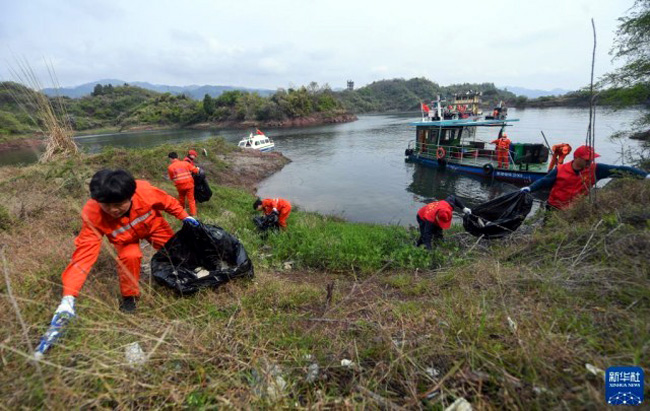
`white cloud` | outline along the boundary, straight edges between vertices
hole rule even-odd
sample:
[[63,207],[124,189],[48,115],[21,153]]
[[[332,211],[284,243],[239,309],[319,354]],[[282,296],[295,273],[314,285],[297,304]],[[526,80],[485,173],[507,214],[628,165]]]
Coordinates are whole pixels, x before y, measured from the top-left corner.
[[[256,1],[196,0],[184,3],[170,0],[151,2],[124,0],[98,1],[62,0],[55,3],[45,0],[34,0],[27,2],[4,2],[0,16],[0,61],[13,61],[12,50],[37,66],[44,57],[56,62],[55,69],[63,85],[72,85],[104,78],[117,78],[175,85],[212,83],[273,88],[313,81],[344,87],[346,79],[353,79],[358,86],[383,78],[424,76],[443,85],[458,82],[491,82],[537,88],[578,88],[587,82],[591,55],[591,17],[595,18],[598,31],[597,72],[602,74],[612,68],[609,55],[617,20],[630,6],[629,0],[548,0],[542,3],[505,0],[496,3],[479,0],[466,0],[460,13],[457,3],[424,3],[419,0],[406,0],[398,4],[364,0],[333,0],[316,6],[312,3],[292,0]],[[9,76],[0,66],[0,77]]]

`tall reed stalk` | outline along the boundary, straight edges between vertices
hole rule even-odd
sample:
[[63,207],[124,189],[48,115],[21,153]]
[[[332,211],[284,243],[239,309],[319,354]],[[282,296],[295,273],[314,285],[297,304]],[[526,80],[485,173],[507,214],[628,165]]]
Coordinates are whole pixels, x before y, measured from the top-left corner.
[[[18,83],[25,84],[31,91],[22,95],[10,92],[17,103],[29,116],[46,137],[46,149],[39,159],[40,162],[47,162],[57,158],[73,156],[78,154],[79,150],[73,139],[73,130],[65,106],[63,98],[59,96],[50,98],[41,92],[43,88],[37,76],[28,62],[24,60],[16,59],[16,67],[9,70]],[[58,81],[52,67],[48,65],[48,73],[55,88],[59,89]]]

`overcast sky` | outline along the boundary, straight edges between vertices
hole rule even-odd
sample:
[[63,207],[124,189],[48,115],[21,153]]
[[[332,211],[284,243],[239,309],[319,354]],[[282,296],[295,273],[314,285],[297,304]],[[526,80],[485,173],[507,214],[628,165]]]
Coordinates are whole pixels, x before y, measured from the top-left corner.
[[[546,0],[450,1],[282,0],[180,1],[96,0],[0,0],[0,79],[13,79],[7,67],[15,64],[16,56],[26,59],[36,71],[43,70],[43,58],[50,60],[62,87],[108,78],[172,85],[211,84],[275,89],[314,81],[344,88],[347,79],[353,79],[358,87],[380,79],[425,77],[442,85],[463,82],[492,82],[499,86],[509,85],[549,90],[554,88],[575,89],[589,83],[592,46],[591,17],[595,20],[598,39],[596,74],[603,74],[613,68],[609,54],[619,18],[632,6],[633,0]],[[47,75],[39,74],[48,87]]]

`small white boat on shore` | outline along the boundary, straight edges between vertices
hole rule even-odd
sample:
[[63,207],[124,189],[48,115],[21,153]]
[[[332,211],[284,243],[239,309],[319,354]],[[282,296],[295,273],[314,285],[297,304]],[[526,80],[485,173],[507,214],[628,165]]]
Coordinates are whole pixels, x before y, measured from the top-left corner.
[[252,149],[265,152],[274,150],[275,145],[273,140],[264,135],[260,130],[256,130],[256,134],[250,133],[249,137],[244,137],[237,145],[241,148]]

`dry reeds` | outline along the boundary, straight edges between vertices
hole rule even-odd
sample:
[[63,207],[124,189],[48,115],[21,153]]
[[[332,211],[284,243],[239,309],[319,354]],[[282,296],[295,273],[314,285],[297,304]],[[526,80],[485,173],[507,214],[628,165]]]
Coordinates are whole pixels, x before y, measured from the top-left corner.
[[[52,99],[40,92],[43,88],[37,76],[28,62],[24,60],[16,59],[16,69],[10,69],[12,75],[17,82],[27,86],[30,91],[19,95],[7,88],[16,102],[30,117],[46,137],[46,147],[44,152],[40,157],[40,162],[47,162],[57,158],[63,158],[75,155],[80,151],[73,139],[73,130],[63,100],[60,96]],[[52,67],[48,65],[48,71],[52,84],[58,89],[59,85]]]

